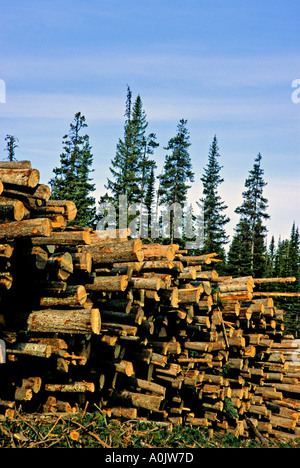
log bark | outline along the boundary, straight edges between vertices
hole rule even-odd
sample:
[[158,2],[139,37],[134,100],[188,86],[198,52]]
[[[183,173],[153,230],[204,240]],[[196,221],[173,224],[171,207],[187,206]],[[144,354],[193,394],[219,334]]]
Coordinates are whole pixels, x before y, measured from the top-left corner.
[[137,413],[137,408],[131,408],[123,407],[117,406],[119,407],[114,407],[109,410],[105,410],[103,411],[106,413],[109,411],[113,417],[129,419],[137,419],[138,411]]
[[139,262],[143,260],[144,256],[142,245],[142,241],[139,239],[133,239],[122,242],[109,242],[106,244],[96,244],[88,246],[83,247],[82,251],[89,252],[91,253],[93,260],[94,265],[104,264],[108,264],[118,262]]
[[116,311],[105,310],[101,309],[101,316],[103,321],[107,322],[120,323],[137,326],[141,324],[144,318],[144,309],[138,306],[134,306],[129,313]]
[[87,299],[87,293],[85,287],[82,285],[68,285],[65,291],[58,296],[41,297],[39,301],[40,306],[49,308],[53,307],[62,306],[74,307],[83,306]]
[[178,255],[175,257],[183,261],[188,266],[201,265],[206,264],[210,264],[213,262],[217,262],[221,260],[215,258],[213,258],[217,256],[216,252],[211,254],[202,255],[198,256]]
[[32,311],[27,320],[27,329],[34,332],[51,333],[59,333],[88,334],[86,333],[100,334],[101,324],[99,309],[61,310],[47,309],[46,310]]
[[125,390],[118,392],[117,397],[128,402],[134,407],[147,409],[156,412],[160,411],[160,405],[163,400],[163,396],[152,395],[148,395],[132,392]]
[[273,278],[254,278],[254,282],[255,284],[270,283],[283,283],[294,282],[296,281],[296,277],[275,277]]
[[152,394],[160,396],[165,397],[166,393],[166,388],[154,382],[149,381],[138,378],[133,377],[127,380],[127,381],[129,385],[135,388],[140,390],[149,392]]
[[160,289],[161,285],[161,280],[158,276],[158,278],[154,277],[150,278],[137,277],[133,277],[130,281],[129,283],[129,287],[136,289],[156,290],[157,291]]
[[202,290],[200,286],[196,288],[180,289],[178,289],[178,300],[179,304],[198,304]]
[[39,357],[49,358],[51,355],[51,347],[46,344],[26,343],[17,343],[12,347],[9,348],[5,351],[9,354],[25,355]]
[[0,168],[0,178],[3,184],[7,184],[24,186],[34,188],[38,185],[40,177],[39,171],[36,169],[18,169]]
[[0,161],[0,168],[3,169],[31,169],[31,161],[29,160],[21,160],[19,161]]
[[172,275],[164,273],[150,272],[144,272],[142,276],[144,277],[142,278],[159,278],[160,280],[160,289],[167,289],[171,287],[172,283]]
[[51,383],[45,384],[45,390],[51,392],[59,392],[76,393],[81,392],[79,393],[93,392],[95,391],[95,387],[94,383],[90,382],[72,382],[74,383],[66,384],[53,384]]
[[77,213],[77,209],[76,205],[73,201],[67,200],[55,200],[49,199],[47,202],[47,207],[52,208],[62,208],[63,210],[62,214],[66,219],[68,222],[73,221],[76,217]]
[[165,259],[170,261],[174,260],[175,254],[174,250],[171,245],[151,244],[147,244],[143,246],[144,256],[145,261],[154,260]]
[[71,253],[73,264],[74,270],[82,272],[91,273],[92,269],[92,257],[90,253],[86,252],[74,252],[76,253]]
[[[31,239],[32,245],[47,245],[68,246],[74,246],[79,245],[77,246],[85,245],[90,243],[90,231],[65,231],[63,232],[54,232],[45,239],[44,237],[36,237]],[[39,221],[37,219],[33,221]],[[50,223],[50,220],[46,220]]]
[[142,268],[143,272],[144,270],[159,271],[170,270],[174,268],[174,263],[170,261],[166,260],[147,260],[143,262]]
[[46,236],[48,240],[51,233],[51,223],[49,219],[45,218],[39,219],[32,219],[6,223],[0,224],[0,239],[8,239],[28,238],[32,239],[38,236],[44,236],[42,237],[44,244]]
[[29,210],[33,210],[40,206],[49,200],[51,192],[50,186],[43,184],[38,184],[35,188],[16,186],[11,186],[5,185],[3,188],[2,195],[9,198],[15,198],[20,200],[24,203],[25,207]]
[[137,334],[138,328],[135,326],[125,324],[110,322],[103,322],[102,325],[102,331],[110,331],[115,334],[117,335],[124,336],[134,336]]
[[4,197],[0,197],[0,219],[5,219],[10,220],[19,221],[23,219],[25,215],[25,209],[24,205],[20,200],[12,199]]
[[126,291],[128,284],[128,279],[127,275],[122,275],[120,276],[98,276],[94,277],[92,284],[86,284],[85,286],[86,290],[90,292],[105,291]]

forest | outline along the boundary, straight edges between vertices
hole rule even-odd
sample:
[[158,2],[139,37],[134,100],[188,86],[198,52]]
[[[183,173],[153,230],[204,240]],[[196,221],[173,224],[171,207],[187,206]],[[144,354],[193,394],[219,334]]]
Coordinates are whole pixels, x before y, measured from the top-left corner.
[[[275,304],[286,311],[285,331],[298,337],[300,332],[300,304],[298,294],[300,290],[300,249],[299,230],[295,220],[291,226],[289,239],[281,239],[276,243],[272,233],[268,234],[270,241],[267,246],[268,200],[264,197],[265,180],[261,153],[255,156],[252,167],[245,176],[242,204],[234,210],[240,217],[231,240],[225,230],[230,220],[226,214],[227,204],[219,194],[219,187],[223,183],[221,157],[216,134],[208,150],[207,162],[201,178],[203,194],[196,204],[201,212],[201,236],[197,235],[199,220],[188,201],[188,192],[194,181],[193,165],[189,151],[191,143],[187,120],[181,119],[177,126],[177,131],[164,148],[166,152],[163,169],[159,174],[154,154],[159,144],[155,133],[147,133],[148,123],[140,94],[133,100],[132,91],[128,85],[126,98],[124,132],[116,144],[116,152],[110,163],[110,174],[99,201],[94,198],[95,185],[93,179],[93,156],[85,117],[80,111],[76,113],[67,133],[63,136],[59,167],[53,168],[53,176],[49,182],[53,199],[72,200],[78,206],[74,225],[97,227],[105,218],[108,227],[119,228],[124,221],[124,214],[120,210],[120,200],[126,196],[127,207],[134,207],[134,211],[126,208],[125,222],[129,225],[135,222],[135,236],[146,242],[157,241],[165,243],[175,242],[184,249],[187,241],[194,235],[191,251],[194,256],[215,252],[222,261],[218,265],[218,273],[222,275],[262,277],[296,277],[296,282],[284,284],[286,295],[275,297]],[[192,234],[186,230],[187,223],[179,230],[174,208],[169,215],[169,223],[165,231],[163,211],[168,206],[176,206],[182,209],[192,228]],[[18,160],[18,138],[13,135],[6,135],[5,158],[11,161]],[[276,285],[269,285],[270,291],[276,291]],[[108,216],[111,212],[116,215],[112,218]],[[167,232],[162,239],[162,232]]]

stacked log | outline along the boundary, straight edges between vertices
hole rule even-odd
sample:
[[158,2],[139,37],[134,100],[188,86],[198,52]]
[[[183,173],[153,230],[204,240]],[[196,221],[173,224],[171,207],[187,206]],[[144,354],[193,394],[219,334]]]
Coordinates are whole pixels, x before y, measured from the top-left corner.
[[[215,268],[219,260],[215,253],[193,257],[174,244],[144,243],[139,239],[130,239],[130,230],[100,231],[69,224],[76,219],[76,206],[70,201],[51,200],[50,188],[39,183],[38,171],[32,170],[29,161],[0,165],[0,308],[0,337],[6,348],[6,364],[0,365],[0,415],[13,416],[16,405],[22,404],[23,411],[75,411],[85,406],[101,408],[108,416],[154,420],[159,424],[187,424],[207,428],[211,434],[215,431],[231,432],[239,437],[248,437],[252,430],[264,437],[300,438],[299,367],[298,340],[284,335],[283,312],[274,306],[273,298],[255,291],[255,283],[269,283],[272,279],[245,277],[235,278],[219,276]],[[293,278],[275,278],[272,282],[293,281]],[[24,205],[23,212],[17,201]]]

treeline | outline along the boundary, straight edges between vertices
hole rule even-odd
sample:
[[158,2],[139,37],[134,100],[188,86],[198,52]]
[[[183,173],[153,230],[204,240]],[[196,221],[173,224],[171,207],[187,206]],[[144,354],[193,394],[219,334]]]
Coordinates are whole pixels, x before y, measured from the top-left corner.
[[[133,225],[135,236],[151,241],[175,242],[185,249],[187,240],[191,242],[193,254],[216,252],[223,261],[218,266],[219,273],[225,275],[262,277],[267,276],[295,276],[297,281],[287,286],[291,292],[299,292],[300,247],[299,232],[295,222],[291,226],[290,238],[278,241],[277,246],[273,235],[268,246],[266,242],[267,229],[265,224],[268,218],[268,201],[264,195],[265,180],[262,165],[262,156],[259,152],[245,178],[242,202],[235,210],[239,217],[231,242],[226,232],[226,226],[230,220],[226,213],[227,205],[219,194],[220,185],[224,182],[217,137],[214,137],[208,151],[208,158],[198,185],[203,187],[195,208],[188,201],[188,191],[196,180],[189,150],[191,144],[187,120],[181,119],[174,134],[163,148],[166,152],[163,167],[158,169],[155,154],[159,145],[155,132],[149,132],[147,118],[140,95],[133,99],[131,90],[128,86],[126,98],[124,132],[116,145],[116,152],[110,163],[110,175],[104,187],[105,191],[97,202],[94,196],[95,187],[92,176],[93,154],[86,128],[86,119],[80,112],[76,113],[68,132],[63,138],[63,150],[60,156],[60,166],[53,169],[53,178],[49,181],[54,199],[71,199],[77,204],[78,212],[74,224],[95,227],[105,221],[108,228],[115,228]],[[6,135],[6,145],[7,159],[14,160],[18,141],[13,135]],[[285,298],[289,310],[295,314],[290,322],[297,328],[299,299]],[[169,208],[168,216],[164,218],[164,211]],[[189,222],[182,224],[182,217]],[[178,216],[176,209],[181,211]]]

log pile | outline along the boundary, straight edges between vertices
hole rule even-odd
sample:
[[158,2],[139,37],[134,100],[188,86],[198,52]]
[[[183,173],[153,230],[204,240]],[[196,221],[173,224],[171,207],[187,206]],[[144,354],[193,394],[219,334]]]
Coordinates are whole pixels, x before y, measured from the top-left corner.
[[53,412],[99,408],[110,417],[155,420],[159,425],[186,424],[207,428],[211,434],[215,431],[231,432],[238,437],[247,437],[253,433],[265,440],[276,437],[287,439],[300,438],[300,352],[297,340],[284,334],[284,311],[276,309],[273,298],[255,291],[256,283],[291,281],[295,278],[283,278],[220,277],[215,269],[219,258],[213,253],[194,257],[176,245],[144,244],[140,239],[131,239],[129,230],[101,232],[68,224],[76,218],[76,207],[73,202],[52,200],[49,187],[39,183],[39,174],[27,160],[13,163],[0,163],[0,338],[6,349],[6,363],[0,366],[0,416],[12,417],[16,408],[21,405],[24,411]]

